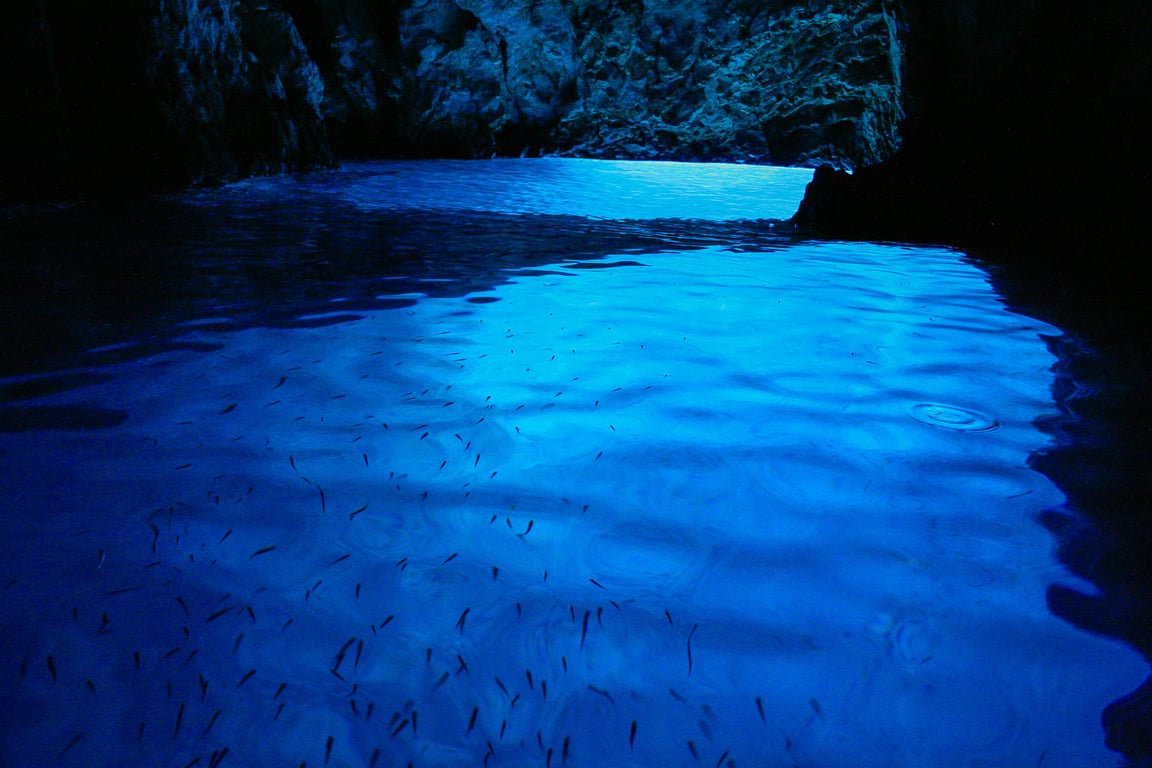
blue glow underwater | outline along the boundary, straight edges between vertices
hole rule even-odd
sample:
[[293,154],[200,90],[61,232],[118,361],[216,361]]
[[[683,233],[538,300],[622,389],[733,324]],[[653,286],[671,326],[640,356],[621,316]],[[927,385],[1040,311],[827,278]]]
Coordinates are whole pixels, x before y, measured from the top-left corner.
[[794,211],[811,172],[791,169],[563,160],[360,163],[331,174],[264,179],[161,199],[149,210],[67,211],[51,235],[35,231],[39,260],[21,276],[42,289],[14,302],[12,344],[25,356],[0,383],[0,549],[0,763],[7,766],[375,765],[382,766],[829,766],[1108,765],[1099,712],[1145,677],[1147,663],[1120,643],[1081,632],[1047,612],[1045,588],[1075,583],[1035,516],[1064,497],[1027,459],[1050,440],[1034,423],[1054,411],[1048,324],[1009,311],[974,261],[955,249],[792,239],[771,225]]

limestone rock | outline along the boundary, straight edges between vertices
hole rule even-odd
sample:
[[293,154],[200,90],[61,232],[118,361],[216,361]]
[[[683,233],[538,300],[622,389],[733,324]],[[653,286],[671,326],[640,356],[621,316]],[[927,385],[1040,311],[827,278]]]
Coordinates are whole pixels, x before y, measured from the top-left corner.
[[402,86],[408,136],[417,150],[455,145],[474,155],[547,151],[590,156],[749,160],[790,164],[829,162],[846,168],[879,161],[899,146],[898,124],[902,117],[901,50],[895,13],[885,1],[828,3],[815,10],[808,3],[717,0],[688,5],[662,0],[540,0],[526,5],[508,0],[416,0],[400,14],[400,38],[405,60],[411,62]]

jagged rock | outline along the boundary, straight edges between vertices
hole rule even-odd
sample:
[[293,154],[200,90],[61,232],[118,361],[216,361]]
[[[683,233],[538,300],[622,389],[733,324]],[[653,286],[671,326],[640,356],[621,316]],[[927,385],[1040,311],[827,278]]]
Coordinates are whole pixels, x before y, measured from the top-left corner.
[[665,0],[429,0],[64,0],[15,0],[0,13],[4,130],[17,141],[0,152],[4,199],[74,190],[183,184],[328,165],[336,154],[476,156],[546,152],[599,156],[723,159],[859,166],[890,155],[900,143],[902,55],[896,14],[890,0],[801,1],[710,0],[690,5]]
[[791,164],[828,162],[847,167],[878,162],[899,146],[898,124],[903,112],[900,84],[902,60],[895,12],[884,2],[825,3],[816,10],[807,3],[718,0],[689,5],[660,0],[654,2],[542,0],[526,5],[508,0],[416,0],[400,16],[400,37],[405,59],[411,62],[403,89],[408,135],[415,145],[456,146],[475,154],[549,151],[591,156],[753,160]]

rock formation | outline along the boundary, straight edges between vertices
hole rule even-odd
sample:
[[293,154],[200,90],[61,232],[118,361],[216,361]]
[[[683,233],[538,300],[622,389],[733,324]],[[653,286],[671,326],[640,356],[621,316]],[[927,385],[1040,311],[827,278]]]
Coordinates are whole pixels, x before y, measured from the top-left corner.
[[839,0],[835,2],[719,0],[690,4],[661,0],[405,0],[371,3],[360,0],[16,0],[0,14],[0,129],[9,140],[0,152],[0,198],[7,201],[98,188],[147,188],[330,165],[338,155],[424,155],[479,157],[560,152],[585,156],[745,160],[791,164],[827,162],[846,169],[877,162],[896,150],[903,113],[900,26],[890,0]]

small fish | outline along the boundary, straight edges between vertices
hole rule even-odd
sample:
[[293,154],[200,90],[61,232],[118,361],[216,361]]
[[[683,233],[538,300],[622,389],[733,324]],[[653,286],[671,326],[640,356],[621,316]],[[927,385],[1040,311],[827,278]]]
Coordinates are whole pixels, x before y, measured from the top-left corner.
[[562,746],[561,762],[564,766],[568,758],[570,749],[570,737],[565,736]]
[[602,696],[606,698],[614,705],[615,705],[614,699],[609,692],[603,689],[597,687],[591,684],[588,684],[588,689],[597,694]]
[[766,724],[766,720],[763,705],[762,698],[757,695],[755,701],[760,718]]
[[671,615],[669,611],[665,610],[664,612],[670,626],[674,626],[674,623]]
[[58,754],[58,757],[61,757],[71,750],[78,743],[84,738],[86,732],[78,732]]
[[235,409],[238,405],[238,403],[232,403],[224,408],[220,413],[221,415],[229,413]]
[[288,377],[287,375],[280,377],[279,382],[269,391],[275,390],[279,388],[287,381]]
[[458,555],[459,554],[454,552],[446,558],[443,562],[445,564],[451,561],[457,557]]
[[592,578],[589,578],[589,581],[594,585],[602,589],[607,589],[603,585],[596,580]]
[[249,559],[252,559],[258,556],[274,551],[276,548],[276,546],[269,546],[263,548],[256,551],[251,554]]
[[532,529],[534,524],[534,520],[530,519],[526,528],[524,532],[518,535],[522,536],[526,536]]
[[533,676],[530,669],[525,672],[527,680],[530,690],[534,690],[533,683]]
[[367,510],[370,504],[366,504],[355,510],[349,514],[349,520],[353,519],[360,514]]
[[583,617],[580,645],[580,649],[583,650],[587,633],[589,617],[590,617],[590,611],[586,610]]
[[464,629],[465,621],[470,611],[470,607],[465,608],[455,625],[455,627],[459,630],[460,634],[464,634]]
[[338,557],[329,563],[329,567],[334,566],[350,558],[350,554],[346,553]]
[[466,736],[470,734],[474,728],[476,723],[477,718],[479,709],[478,706],[473,709],[466,732]]
[[326,513],[326,502],[325,495],[323,489],[319,486],[317,486],[320,498],[321,504],[321,508],[322,514]]
[[206,737],[211,730],[218,718],[222,710],[218,709],[214,713],[204,730],[200,738],[202,740]]
[[233,610],[232,606],[218,610],[206,618],[206,622],[211,622],[232,611]]
[[725,761],[728,757],[731,751],[726,750],[719,758],[716,764],[716,768],[720,768],[720,767]]
[[330,735],[327,739],[326,743],[324,764],[326,765],[329,763],[332,749],[334,742],[334,737]]
[[688,748],[694,759],[698,761],[699,757],[696,745],[693,740],[688,740],[687,743]]
[[52,655],[47,655],[46,660],[46,664],[51,676],[53,683],[57,682],[57,672],[54,660]]
[[693,666],[693,660],[691,648],[691,643],[692,637],[696,630],[698,625],[694,624],[688,636],[686,645],[687,649],[688,671],[689,676],[691,675]]
[[634,744],[638,726],[637,721],[633,720],[631,723],[629,740],[630,750],[634,752]]
[[181,702],[179,706],[172,738],[176,739],[179,733],[185,709],[185,703]]
[[252,677],[256,674],[256,669],[251,669],[241,678],[236,687],[239,688]]
[[395,727],[391,734],[390,738],[394,738],[402,731],[408,726],[410,720],[404,719],[397,725]]
[[499,677],[494,677],[494,681],[495,681],[499,689],[503,692],[505,696],[509,696],[509,692],[505,685],[500,679]]
[[287,686],[287,682],[282,682],[277,689],[277,690],[272,698],[275,700],[283,693]]

